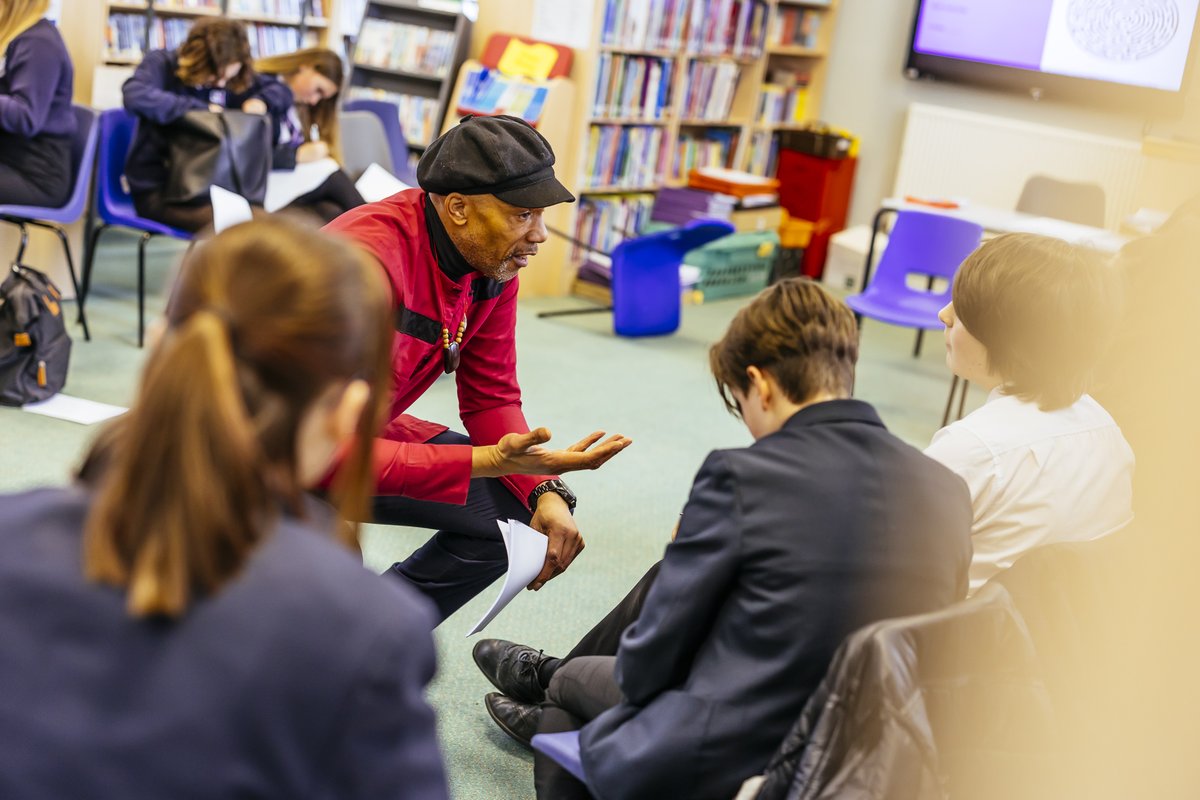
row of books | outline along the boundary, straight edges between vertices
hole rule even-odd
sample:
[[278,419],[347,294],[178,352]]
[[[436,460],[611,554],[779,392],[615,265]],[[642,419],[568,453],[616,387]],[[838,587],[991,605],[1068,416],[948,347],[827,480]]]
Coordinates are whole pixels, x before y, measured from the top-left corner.
[[779,137],[770,132],[760,131],[752,134],[746,156],[746,171],[755,175],[770,176],[776,173],[779,145]]
[[506,114],[519,117],[535,125],[541,117],[548,93],[548,85],[521,78],[506,76],[497,70],[485,67],[472,67],[467,70],[463,80],[463,91],[458,103],[459,112],[489,115]]
[[319,40],[315,31],[307,31],[302,39],[298,27],[292,26],[257,23],[247,23],[246,28],[252,56],[258,58],[291,52],[301,48],[318,46]]
[[[144,54],[143,49],[146,33],[146,16],[142,14],[120,13],[111,13],[108,18],[106,32],[107,60],[140,60]],[[193,20],[178,18],[166,18],[156,17],[150,31],[149,48],[154,49],[166,48],[174,49],[184,42]]]
[[722,121],[728,118],[741,71],[737,64],[730,62],[715,62],[693,61],[689,63],[687,81],[682,113],[684,119],[711,121]]
[[692,0],[687,39],[688,52],[715,55],[732,55],[736,57],[756,58],[763,53],[768,7],[764,0]]
[[658,50],[677,50],[681,45],[689,0],[607,0],[601,31],[601,44],[635,49]]
[[354,86],[349,89],[349,98],[360,98],[386,100],[396,105],[403,132],[407,143],[415,147],[425,148],[436,136],[440,121],[438,113],[439,108],[438,99],[392,92],[372,87]]
[[760,90],[759,101],[756,117],[757,122],[773,124],[803,122],[806,118],[809,92],[807,86],[781,86],[769,84],[763,84]]
[[580,265],[576,277],[580,280],[604,287],[611,286],[611,261],[608,255],[624,239],[637,235],[649,221],[655,202],[654,194],[626,194],[581,198],[574,229],[574,237],[578,242],[587,243],[587,248],[576,245],[571,252],[571,261]]
[[681,135],[676,144],[671,175],[673,179],[683,179],[694,169],[702,167],[726,167],[730,165],[730,159],[736,148],[737,140],[737,131],[732,129],[708,131],[701,135]]
[[606,52],[600,54],[597,80],[591,113],[595,117],[621,117],[654,120],[662,119],[671,105],[671,87],[675,61],[669,58],[621,55]]
[[587,154],[585,158],[585,188],[603,187],[638,188],[657,185],[662,182],[664,149],[664,128],[656,126],[636,126],[594,125],[590,128]]
[[816,48],[823,12],[816,10],[781,6],[777,14],[772,21],[768,34],[769,40],[773,45],[809,48]]
[[223,8],[220,0],[157,0],[153,3],[155,8],[161,10],[194,11],[219,11]]
[[688,188],[665,187],[658,192],[652,214],[653,221],[666,223],[676,226],[682,226],[696,219],[728,219],[734,210],[736,198],[725,194]]
[[454,59],[456,38],[452,31],[437,30],[422,26],[369,17],[364,20],[355,51],[355,60],[358,64],[443,78],[447,76]]
[[[299,20],[304,11],[305,0],[228,0],[227,14],[236,14],[264,16]],[[311,9],[307,15],[316,18],[324,18],[324,0],[311,0]]]

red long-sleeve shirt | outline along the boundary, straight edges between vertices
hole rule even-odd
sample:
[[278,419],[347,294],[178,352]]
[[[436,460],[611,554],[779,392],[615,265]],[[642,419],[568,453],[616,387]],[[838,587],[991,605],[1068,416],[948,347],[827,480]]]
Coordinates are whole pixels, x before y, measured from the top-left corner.
[[[373,455],[380,493],[458,504],[465,502],[470,479],[471,451],[470,446],[424,444],[448,428],[404,413],[443,373],[443,325],[454,335],[465,311],[468,323],[461,342],[461,362],[455,373],[462,421],[474,445],[494,444],[507,433],[529,431],[521,406],[521,395],[516,376],[515,330],[518,278],[501,284],[473,271],[455,282],[438,267],[425,222],[425,192],[413,189],[355,209],[332,221],[325,229],[355,242],[374,256],[384,268],[392,290],[396,313],[392,360],[394,394],[391,407],[391,421],[375,443]],[[500,479],[523,503],[536,485],[555,476],[513,476]]]

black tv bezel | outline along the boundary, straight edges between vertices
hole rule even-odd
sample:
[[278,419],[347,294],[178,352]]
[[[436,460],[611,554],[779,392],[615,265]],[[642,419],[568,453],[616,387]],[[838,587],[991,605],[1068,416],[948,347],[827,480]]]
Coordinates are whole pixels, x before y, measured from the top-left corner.
[[1180,90],[1173,91],[1109,81],[1048,73],[1024,68],[966,59],[932,55],[915,51],[915,39],[923,5],[934,0],[914,0],[905,71],[905,76],[912,80],[930,79],[985,87],[1024,94],[1034,99],[1102,106],[1107,109],[1167,116],[1175,116],[1182,112],[1187,93],[1192,90],[1200,59],[1200,13],[1194,23],[1188,57]]

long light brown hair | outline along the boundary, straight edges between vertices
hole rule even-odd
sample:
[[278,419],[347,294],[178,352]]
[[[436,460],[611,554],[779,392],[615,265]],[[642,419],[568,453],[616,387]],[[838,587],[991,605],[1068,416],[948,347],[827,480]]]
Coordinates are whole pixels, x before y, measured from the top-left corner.
[[[85,527],[83,565],[88,578],[124,588],[131,615],[181,616],[195,595],[212,594],[233,577],[270,530],[281,511],[304,518],[303,490],[298,473],[298,439],[301,422],[317,401],[327,402],[327,391],[359,378],[369,381],[371,394],[329,496],[344,519],[364,519],[374,484],[369,451],[386,405],[390,349],[389,297],[379,272],[351,247],[286,219],[270,218],[233,227],[199,248],[184,266],[169,310],[167,332],[148,360],[137,398],[130,411],[101,437],[88,460],[102,465],[90,477],[96,497]],[[351,546],[356,540],[356,529],[344,524],[337,533]]]
[[238,21],[220,18],[197,20],[189,30],[186,39],[178,48],[179,65],[176,74],[179,79],[188,86],[202,86],[221,76],[229,65],[239,62],[242,66],[237,75],[228,82],[228,88],[235,93],[245,92],[252,84],[255,76],[249,42],[244,25]]
[[313,105],[297,103],[296,110],[300,120],[305,141],[309,141],[311,125],[316,124],[321,139],[329,148],[331,155],[341,164],[342,158],[338,120],[338,99],[342,91],[344,79],[344,65],[338,54],[328,48],[308,48],[293,52],[259,59],[254,62],[254,69],[260,73],[274,75],[285,80],[304,66],[311,67],[315,72],[333,82],[338,88],[336,94]]
[[47,13],[49,6],[49,0],[4,0],[0,5],[0,57],[4,53],[11,41],[37,22]]

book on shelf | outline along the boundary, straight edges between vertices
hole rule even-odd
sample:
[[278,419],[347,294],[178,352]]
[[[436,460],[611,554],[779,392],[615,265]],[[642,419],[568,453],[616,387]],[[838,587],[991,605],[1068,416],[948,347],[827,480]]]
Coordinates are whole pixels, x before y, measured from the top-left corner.
[[245,25],[250,45],[251,53],[254,58],[259,58],[291,52],[301,48],[318,46],[319,40],[315,31],[307,31],[302,39],[300,35],[300,28],[293,26],[251,22]]
[[423,26],[369,17],[365,19],[355,49],[355,62],[361,65],[406,72],[442,79],[448,76],[455,54],[456,37],[453,31],[438,30]]
[[659,184],[663,173],[664,131],[662,127],[629,125],[592,125],[589,132],[588,147],[584,162],[584,188],[602,187],[637,188]]
[[620,242],[631,236],[637,236],[649,220],[655,201],[655,195],[647,193],[628,194],[586,197],[581,199],[576,217],[573,235],[576,242],[588,245],[573,244],[570,258],[573,263],[579,263],[586,257],[594,257],[598,250],[600,255],[610,254]]
[[760,89],[759,102],[756,118],[758,122],[766,124],[796,123],[803,122],[807,117],[808,91],[807,86],[782,86],[771,84],[763,84]]
[[626,55],[606,52],[600,54],[592,110],[592,117],[612,117],[661,120],[671,105],[671,86],[675,61],[670,58]]
[[[221,11],[221,0],[157,0],[154,4],[155,10],[172,11],[211,11]],[[135,5],[146,5],[145,0],[134,0],[128,4]]]
[[756,58],[763,53],[768,7],[764,0],[690,0],[687,52],[708,55],[729,55],[741,58]]
[[396,105],[399,117],[406,141],[410,146],[422,148],[426,146],[435,138],[438,121],[438,99],[434,98],[388,91],[378,88],[358,86],[350,86],[348,96],[352,98],[374,99],[385,100]]
[[[245,15],[266,17],[289,21],[299,21],[304,10],[305,0],[228,0],[227,13],[233,15]],[[307,15],[313,18],[324,19],[324,0],[312,0],[311,9]]]
[[601,45],[641,50],[676,50],[681,46],[687,13],[687,0],[606,0],[600,38]]
[[463,113],[471,113],[485,115],[507,114],[518,117],[534,125],[540,120],[549,89],[547,83],[503,75],[499,70],[481,66],[468,67],[464,77],[462,95],[458,102],[458,110]]
[[691,61],[688,66],[682,116],[686,120],[723,121],[728,119],[741,73],[737,64],[730,62],[719,62]]
[[730,167],[730,159],[736,149],[738,134],[737,129],[716,129],[707,131],[699,135],[682,133],[676,143],[671,178],[675,180],[684,178],[694,169],[701,167]]
[[768,131],[756,131],[751,136],[746,159],[746,172],[761,176],[767,176],[775,174],[778,159],[779,141],[777,136]]
[[783,47],[816,48],[823,15],[823,11],[790,6],[780,6],[768,32],[769,41],[774,45]]

